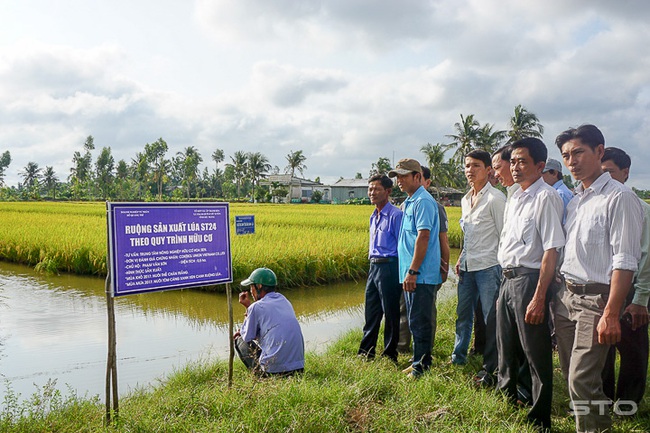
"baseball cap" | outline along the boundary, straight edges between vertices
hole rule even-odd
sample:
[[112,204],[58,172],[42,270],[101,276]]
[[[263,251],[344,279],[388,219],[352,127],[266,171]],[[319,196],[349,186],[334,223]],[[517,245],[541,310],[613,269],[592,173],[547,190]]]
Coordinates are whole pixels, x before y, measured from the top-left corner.
[[554,159],[548,159],[546,162],[545,168],[543,169],[543,173],[545,173],[551,170],[553,170],[557,172],[562,173],[562,164],[558,161]]
[[413,172],[422,173],[422,169],[420,164],[417,160],[406,158],[399,160],[395,168],[387,173],[389,177],[395,177],[398,175],[403,175],[408,174]]

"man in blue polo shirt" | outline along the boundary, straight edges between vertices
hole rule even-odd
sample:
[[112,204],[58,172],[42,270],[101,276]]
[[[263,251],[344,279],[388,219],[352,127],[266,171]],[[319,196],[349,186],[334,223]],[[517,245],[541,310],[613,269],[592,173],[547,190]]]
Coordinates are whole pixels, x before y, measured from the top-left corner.
[[406,371],[410,378],[417,379],[430,368],[432,357],[432,348],[434,340],[434,309],[436,293],[442,282],[440,270],[439,221],[437,205],[431,196],[421,185],[422,170],[419,162],[413,159],[402,159],[389,173],[389,177],[397,177],[397,184],[408,196],[404,203],[402,223],[398,243],[399,273],[405,295],[409,325],[413,339],[413,363]]
[[389,199],[394,183],[385,175],[375,175],[368,180],[368,196],[371,202],[376,207],[370,218],[370,231],[369,254],[370,267],[365,292],[365,324],[363,328],[363,335],[358,352],[359,356],[364,356],[368,359],[374,358],[381,321],[385,317],[383,355],[396,362],[398,353],[397,348],[399,337],[400,311],[400,299],[402,291],[398,272],[397,245],[402,218],[402,212],[390,203]]

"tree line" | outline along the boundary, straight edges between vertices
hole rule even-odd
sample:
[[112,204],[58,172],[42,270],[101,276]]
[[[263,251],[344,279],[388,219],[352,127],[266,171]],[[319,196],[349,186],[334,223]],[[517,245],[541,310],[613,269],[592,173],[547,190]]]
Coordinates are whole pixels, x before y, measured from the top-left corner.
[[[18,173],[22,180],[17,186],[8,187],[4,183],[5,172],[11,161],[10,151],[0,154],[0,199],[8,200],[51,199],[153,201],[211,198],[220,198],[230,200],[271,201],[274,197],[283,198],[289,193],[287,186],[275,183],[269,188],[260,186],[260,181],[270,174],[280,174],[280,168],[272,165],[263,153],[237,150],[226,160],[223,149],[215,149],[209,157],[215,166],[199,168],[205,159],[194,146],[187,147],[172,156],[168,155],[169,147],[163,138],[148,144],[128,162],[123,159],[116,162],[109,147],[104,147],[94,156],[95,145],[93,136],[88,136],[81,150],[74,152],[69,175],[62,181],[51,166],[40,167],[37,162],[30,162]],[[497,130],[494,124],[481,124],[473,114],[460,115],[460,121],[454,124],[452,133],[444,136],[449,142],[423,145],[420,150],[424,157],[422,162],[431,169],[433,188],[450,187],[465,190],[467,186],[464,170],[464,155],[475,149],[482,149],[491,153],[502,146],[510,144],[524,137],[543,138],[544,128],[538,117],[520,104],[515,107],[506,130]],[[301,149],[286,155],[285,173],[294,177],[297,173],[304,174],[306,157]],[[387,157],[381,157],[370,168],[369,175],[391,171],[391,160]],[[649,195],[647,191],[636,191],[640,196]],[[356,178],[362,178],[362,173],[356,173]],[[224,168],[219,167],[225,161]]]

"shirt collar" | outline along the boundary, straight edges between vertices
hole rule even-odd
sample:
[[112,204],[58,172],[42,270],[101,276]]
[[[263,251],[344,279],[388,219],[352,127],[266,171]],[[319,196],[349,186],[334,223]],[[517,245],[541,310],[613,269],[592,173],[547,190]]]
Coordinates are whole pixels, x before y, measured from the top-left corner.
[[418,188],[411,197],[407,197],[405,201],[413,201],[420,195],[425,191],[424,187],[420,185]]
[[513,198],[517,199],[518,198],[525,194],[526,195],[531,197],[535,197],[545,182],[541,176],[539,179],[532,184],[524,191],[521,187],[513,193]]
[[[382,215],[388,215],[389,212],[393,206],[390,202],[390,201],[386,203],[379,213]],[[376,206],[372,214],[376,215],[378,212]]]
[[598,195],[604,187],[612,180],[611,176],[609,172],[603,172],[589,187],[585,189],[582,181],[576,189],[576,194],[583,194],[586,190],[590,190]]
[[553,188],[555,189],[559,189],[563,184],[564,186],[563,180],[558,180],[554,185],[553,183]]

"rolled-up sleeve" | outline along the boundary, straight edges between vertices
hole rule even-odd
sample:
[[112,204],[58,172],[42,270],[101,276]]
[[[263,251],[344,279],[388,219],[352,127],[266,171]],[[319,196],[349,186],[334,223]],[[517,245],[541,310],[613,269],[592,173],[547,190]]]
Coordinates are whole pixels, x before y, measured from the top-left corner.
[[612,270],[627,270],[637,272],[639,261],[641,257],[641,241],[644,213],[638,198],[633,192],[623,192],[616,195],[610,203],[610,215],[612,216],[610,222],[610,242],[613,254],[612,265]]

